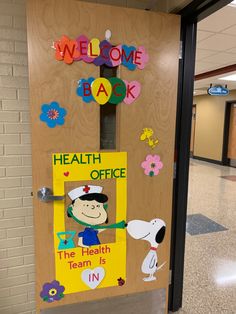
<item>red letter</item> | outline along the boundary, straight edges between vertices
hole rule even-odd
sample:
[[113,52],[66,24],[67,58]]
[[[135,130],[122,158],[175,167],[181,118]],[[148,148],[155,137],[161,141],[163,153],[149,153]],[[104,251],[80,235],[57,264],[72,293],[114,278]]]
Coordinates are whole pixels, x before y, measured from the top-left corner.
[[75,44],[73,44],[72,49],[72,51],[71,51],[69,46],[66,44],[65,45],[63,50],[63,54],[65,57],[67,51],[71,59],[72,58],[73,59],[74,52],[75,48]]
[[134,84],[131,88],[129,84],[127,84],[127,97],[129,97],[129,93],[134,99],[135,97],[131,92],[132,89],[136,87],[135,86]]
[[[87,54],[87,42],[85,41],[80,41],[79,43],[80,53],[81,55],[86,56]],[[84,46],[82,45],[85,44]]]
[[[119,60],[121,56],[121,52],[119,48],[115,47],[113,47],[110,51],[110,58],[114,61],[118,61]],[[113,51],[117,51],[118,52],[118,56],[116,59],[113,55]]]
[[92,48],[92,44],[91,41],[89,45],[90,51],[90,56],[92,57],[96,57],[99,55],[97,54],[93,54]]
[[125,51],[122,49],[122,62],[125,57],[125,59],[128,63],[130,58],[131,59],[130,62],[132,62],[133,58],[134,51],[132,50],[128,56],[127,58]]
[[116,96],[122,96],[122,94],[120,94],[116,93],[116,89],[119,85],[120,86],[122,85],[120,83],[116,83],[113,87],[113,92],[115,95]]
[[137,55],[139,54],[142,54],[142,52],[140,51],[135,51],[134,63],[138,65],[140,65],[142,64],[137,61],[139,59],[140,61],[141,57]]
[[[88,82],[84,82],[83,85],[83,90],[84,96],[90,96],[91,94],[91,87],[89,83]],[[87,94],[86,92],[87,90]]]
[[109,45],[104,45],[100,50],[100,54],[103,59],[110,59],[103,54],[103,50],[106,48],[109,48]]
[[99,88],[96,96],[97,96],[101,93],[99,92],[104,92],[107,97],[108,95],[103,84],[101,83],[100,87]]

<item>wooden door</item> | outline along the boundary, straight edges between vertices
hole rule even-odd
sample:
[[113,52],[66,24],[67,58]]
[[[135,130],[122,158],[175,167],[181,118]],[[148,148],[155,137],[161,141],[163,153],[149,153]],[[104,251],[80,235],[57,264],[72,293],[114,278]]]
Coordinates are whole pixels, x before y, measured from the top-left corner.
[[[37,310],[55,307],[63,305],[164,288],[168,293],[171,225],[174,148],[178,67],[180,20],[178,16],[69,0],[30,0],[27,7],[30,93],[32,128],[33,178],[36,253],[36,288]],[[97,51],[101,52],[95,39],[91,45],[92,37],[104,41],[106,29],[112,30],[111,47],[120,45],[116,52],[125,45],[138,52],[136,66],[131,70],[122,63],[117,66],[116,76],[142,88],[132,103],[108,104],[101,106],[96,101],[86,102],[76,93],[80,79],[97,78],[104,72],[91,61]],[[74,51],[73,60],[65,60],[66,48],[63,53],[54,49],[64,34],[73,40],[83,35],[90,39],[86,52],[90,62],[79,61],[79,55]],[[108,131],[112,123],[116,131],[114,149],[101,148],[101,122],[103,115],[101,108],[106,106],[113,106],[113,122],[107,125]],[[77,214],[84,213],[81,206],[88,206],[90,210],[94,209],[91,204],[102,205],[101,212],[105,210],[109,221],[100,221],[98,227],[75,218]],[[64,196],[64,200],[56,200],[52,202],[41,202],[37,196],[37,191],[43,187],[50,187],[56,196]],[[146,60],[145,67],[138,67],[140,58],[143,53]],[[104,193],[108,198],[102,196],[103,200],[88,199]],[[130,60],[127,56],[121,60],[130,64]],[[135,62],[132,54],[131,68]],[[113,95],[118,89],[113,85]],[[126,84],[126,98],[129,92]],[[89,47],[95,47],[92,53]]]
[[229,136],[228,147],[228,158],[236,160],[236,105],[234,104],[231,105],[230,118]]

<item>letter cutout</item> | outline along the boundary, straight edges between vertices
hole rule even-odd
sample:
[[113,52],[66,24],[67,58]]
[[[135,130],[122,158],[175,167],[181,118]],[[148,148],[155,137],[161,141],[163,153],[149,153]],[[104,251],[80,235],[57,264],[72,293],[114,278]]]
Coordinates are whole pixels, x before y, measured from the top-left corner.
[[78,50],[78,45],[76,41],[77,40],[72,40],[66,36],[65,35],[58,41],[54,42],[54,44],[53,46],[56,51],[55,52],[55,56],[56,60],[60,61],[64,61],[67,64],[72,64],[74,60],[80,57],[80,54]]
[[82,60],[88,63],[92,63],[94,60],[95,59],[89,56],[88,55],[88,50],[89,40],[86,36],[82,35],[76,39],[76,41],[78,46],[77,47],[80,53],[80,57],[73,60],[77,61]]
[[134,56],[136,49],[134,46],[129,46],[123,45],[122,48],[122,64],[128,68],[128,69],[133,71],[134,70],[136,69],[136,65],[134,63]]
[[105,276],[105,272],[104,268],[100,267],[96,267],[96,268],[92,270],[93,269],[87,269],[82,272],[81,276],[82,280],[90,289],[94,289],[101,283]]
[[110,67],[112,67],[112,63],[110,59],[110,55],[109,53],[112,46],[108,41],[104,40],[100,43],[100,55],[94,60],[94,64],[97,66],[101,66],[101,65],[105,64]]
[[141,84],[139,82],[135,81],[127,82],[129,81],[124,80],[124,81],[126,85],[126,98],[125,96],[124,101],[126,104],[130,104],[132,103],[139,97],[141,90]]
[[94,81],[95,79],[92,77],[90,77],[90,78],[86,80],[87,79],[82,79],[78,82],[77,95],[81,97],[82,97],[83,101],[87,103],[94,101],[94,97],[93,97],[91,89],[91,85]]
[[123,100],[126,96],[126,87],[125,82],[118,78],[114,77],[113,78],[109,78],[109,80],[112,86],[112,94],[109,100],[109,102],[113,104],[117,104],[123,101]]
[[93,96],[97,103],[101,104],[99,105],[105,105],[103,104],[107,103],[110,98],[112,91],[112,86],[110,82],[107,79],[103,78],[97,78],[97,79],[93,81],[91,85],[92,93]]

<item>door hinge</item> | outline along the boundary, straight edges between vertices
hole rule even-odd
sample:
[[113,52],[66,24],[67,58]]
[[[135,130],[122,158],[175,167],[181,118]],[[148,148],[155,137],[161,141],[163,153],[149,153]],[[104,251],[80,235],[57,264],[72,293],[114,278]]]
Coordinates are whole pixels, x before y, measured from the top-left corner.
[[183,57],[183,41],[180,41],[179,50],[179,59],[182,59]]
[[173,284],[172,283],[172,270],[170,268],[169,273],[169,285]]

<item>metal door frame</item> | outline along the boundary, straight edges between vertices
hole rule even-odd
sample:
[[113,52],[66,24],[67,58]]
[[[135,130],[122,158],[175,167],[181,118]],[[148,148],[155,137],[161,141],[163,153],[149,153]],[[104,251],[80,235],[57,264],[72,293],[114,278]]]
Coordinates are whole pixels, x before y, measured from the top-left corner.
[[178,89],[176,127],[175,154],[176,175],[174,180],[173,197],[172,229],[170,262],[171,272],[171,283],[169,289],[169,310],[176,311],[182,307],[184,264],[185,242],[187,207],[188,187],[189,167],[190,147],[192,112],[195,62],[197,23],[208,16],[230,3],[233,0],[194,0],[182,10],[177,13],[181,15],[181,42],[182,50],[180,54]]

